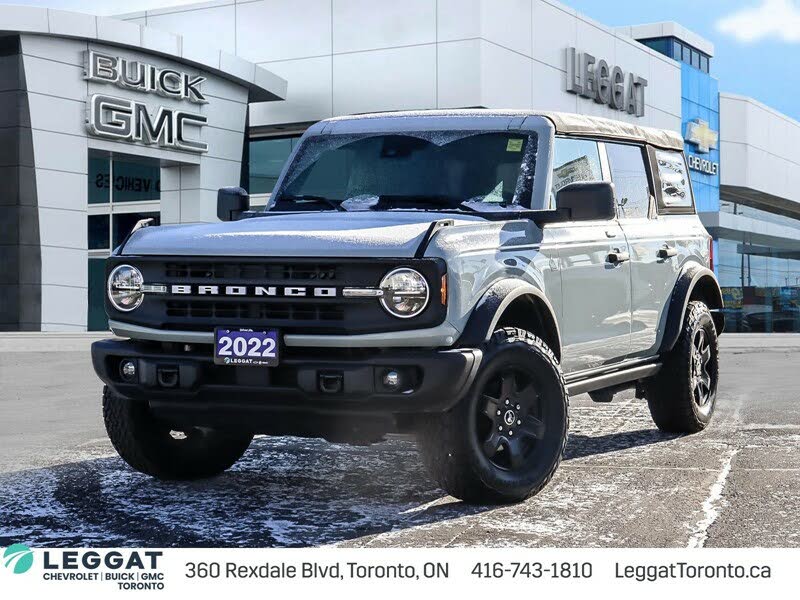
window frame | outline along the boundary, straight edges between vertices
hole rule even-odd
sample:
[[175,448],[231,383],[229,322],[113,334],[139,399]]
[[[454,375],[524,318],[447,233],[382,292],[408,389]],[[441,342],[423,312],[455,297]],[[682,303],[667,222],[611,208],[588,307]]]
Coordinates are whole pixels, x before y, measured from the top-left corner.
[[683,61],[682,60],[683,50],[683,45],[677,38],[672,38],[672,55],[669,57],[679,62]]
[[[696,207],[696,202],[693,190],[693,184],[686,158],[685,152],[672,149],[659,148],[649,145],[647,148],[649,157],[650,167],[654,183],[656,212],[659,216],[664,215],[678,215],[697,214]],[[691,202],[690,206],[667,206],[663,201],[663,192],[661,188],[661,181],[658,167],[657,154],[658,150],[669,152],[673,152],[678,154],[682,157],[685,168],[687,182],[687,186],[691,198]]]
[[[114,243],[114,216],[129,213],[156,213],[159,217],[159,222],[162,212],[162,192],[159,188],[159,198],[146,200],[115,200],[114,179],[114,163],[141,160],[146,157],[111,153],[98,152],[95,156],[90,153],[88,160],[99,159],[107,162],[110,183],[108,197],[104,202],[87,203],[87,249],[89,258],[104,258],[109,256],[117,246]],[[109,248],[89,248],[88,229],[88,220],[89,216],[109,216],[108,226]],[[159,163],[159,181],[161,166]]]
[[[521,153],[516,182],[516,189],[524,181],[526,172],[533,173],[533,181],[523,186],[522,193],[518,198],[515,191],[513,199],[520,200],[514,204],[524,209],[531,209],[535,194],[536,178],[536,173],[543,135],[542,131],[536,128],[527,129],[521,128],[517,129],[487,128],[488,129],[464,130],[470,134],[464,138],[490,134],[507,135],[526,138],[526,151]],[[329,133],[315,133],[302,137],[287,159],[272,193],[260,195],[267,198],[265,210],[274,206],[270,199],[278,192],[278,199],[286,188],[294,183],[296,178],[287,184],[286,179],[290,174],[289,169],[295,161],[296,155],[302,151],[305,145],[317,137],[327,137],[333,135],[349,135],[345,133]],[[428,132],[427,128],[400,132],[388,130],[384,131],[364,132],[363,139],[395,135],[403,136],[413,133]],[[530,168],[526,170],[522,168],[524,164]]]
[[297,141],[284,162],[282,168],[277,177],[275,185],[279,182],[285,169],[296,152],[305,133],[308,128],[299,128],[274,131],[268,133],[252,134],[246,137],[243,152],[247,152],[247,160],[243,162],[242,172],[244,175],[246,167],[247,178],[246,185],[243,186],[251,196],[255,196],[259,200],[263,199],[266,206],[275,188],[269,192],[264,192],[252,193],[250,177],[250,167],[252,163],[252,156],[250,150],[250,144],[255,142],[266,141],[274,141],[287,139]]
[[649,220],[653,219],[657,216],[655,191],[656,187],[649,151],[649,146],[632,142],[612,140],[606,140],[600,143],[604,162],[607,173],[607,181],[613,183],[613,179],[611,171],[611,164],[608,156],[607,145],[631,146],[638,148],[640,151],[645,175],[647,179],[648,191],[648,198],[647,215],[636,217],[623,216],[620,214],[619,205],[616,201],[616,188],[615,191],[615,206],[618,220],[622,221],[641,220]]
[[597,148],[601,177],[598,181],[610,182],[610,174],[607,159],[603,145],[603,140],[595,137],[558,134],[553,137],[553,148],[551,154],[550,164],[548,176],[550,180],[548,205],[550,209],[555,209],[555,199],[556,195],[553,191],[553,175],[556,167],[554,163],[555,157],[555,145],[559,139],[594,142]]

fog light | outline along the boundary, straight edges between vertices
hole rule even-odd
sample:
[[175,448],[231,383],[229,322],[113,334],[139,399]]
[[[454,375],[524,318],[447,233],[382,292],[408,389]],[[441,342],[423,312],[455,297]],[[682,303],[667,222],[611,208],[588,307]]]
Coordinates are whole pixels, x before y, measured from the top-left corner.
[[383,383],[386,387],[391,389],[395,389],[399,386],[400,382],[400,374],[396,371],[392,370],[385,373],[383,379]]
[[123,360],[120,365],[120,371],[122,378],[128,381],[133,381],[136,377],[137,371],[135,362],[131,360]]

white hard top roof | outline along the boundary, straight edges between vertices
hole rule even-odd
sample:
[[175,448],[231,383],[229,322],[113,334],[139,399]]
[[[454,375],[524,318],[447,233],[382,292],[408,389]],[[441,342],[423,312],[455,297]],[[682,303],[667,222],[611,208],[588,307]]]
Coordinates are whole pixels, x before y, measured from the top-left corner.
[[483,109],[460,109],[458,110],[432,110],[388,112],[349,116],[336,117],[325,120],[321,124],[328,123],[342,125],[350,121],[357,122],[372,121],[389,120],[401,118],[407,121],[418,119],[449,119],[454,118],[477,119],[506,118],[511,120],[529,117],[541,117],[551,122],[557,134],[589,136],[647,143],[657,147],[679,151],[683,151],[683,140],[681,135],[674,131],[652,128],[616,120],[572,113],[545,111],[526,111]]

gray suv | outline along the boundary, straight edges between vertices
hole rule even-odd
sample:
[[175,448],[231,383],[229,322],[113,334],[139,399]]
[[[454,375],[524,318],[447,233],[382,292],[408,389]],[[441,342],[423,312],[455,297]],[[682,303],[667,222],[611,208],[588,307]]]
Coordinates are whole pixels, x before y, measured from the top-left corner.
[[596,402],[607,402],[621,389],[632,388],[647,401],[657,427],[669,432],[696,432],[707,426],[714,410],[719,375],[717,338],[723,327],[722,296],[713,271],[711,239],[697,216],[680,135],[576,114],[476,111],[392,113],[325,120],[308,129],[282,172],[265,210],[250,210],[248,194],[238,187],[219,190],[217,223],[154,227],[141,222],[108,260],[106,309],[116,338],[93,344],[93,366],[104,383],[103,414],[112,445],[133,468],[161,479],[190,479],[214,476],[236,463],[255,434],[313,436],[346,443],[373,443],[390,433],[415,433],[425,463],[442,487],[455,497],[474,502],[520,501],[543,489],[559,465],[568,435],[568,396],[588,392]]

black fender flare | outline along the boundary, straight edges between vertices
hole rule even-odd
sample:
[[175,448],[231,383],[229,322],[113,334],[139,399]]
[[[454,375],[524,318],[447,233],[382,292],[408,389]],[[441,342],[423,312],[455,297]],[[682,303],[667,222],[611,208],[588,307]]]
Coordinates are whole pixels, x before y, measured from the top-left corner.
[[679,338],[688,305],[693,292],[698,285],[703,286],[703,290],[708,306],[711,311],[718,334],[722,333],[724,329],[724,314],[719,310],[724,307],[721,289],[713,271],[697,263],[690,263],[683,268],[678,277],[669,302],[663,329],[664,332],[659,351],[663,353],[672,349]]
[[542,291],[529,283],[515,279],[503,279],[494,283],[483,295],[473,310],[459,339],[456,343],[456,347],[479,347],[484,343],[489,340],[505,310],[513,302],[522,296],[530,296],[534,297],[543,304],[554,327],[558,344],[558,348],[550,348],[559,357],[561,350],[561,338],[560,331],[553,307]]

